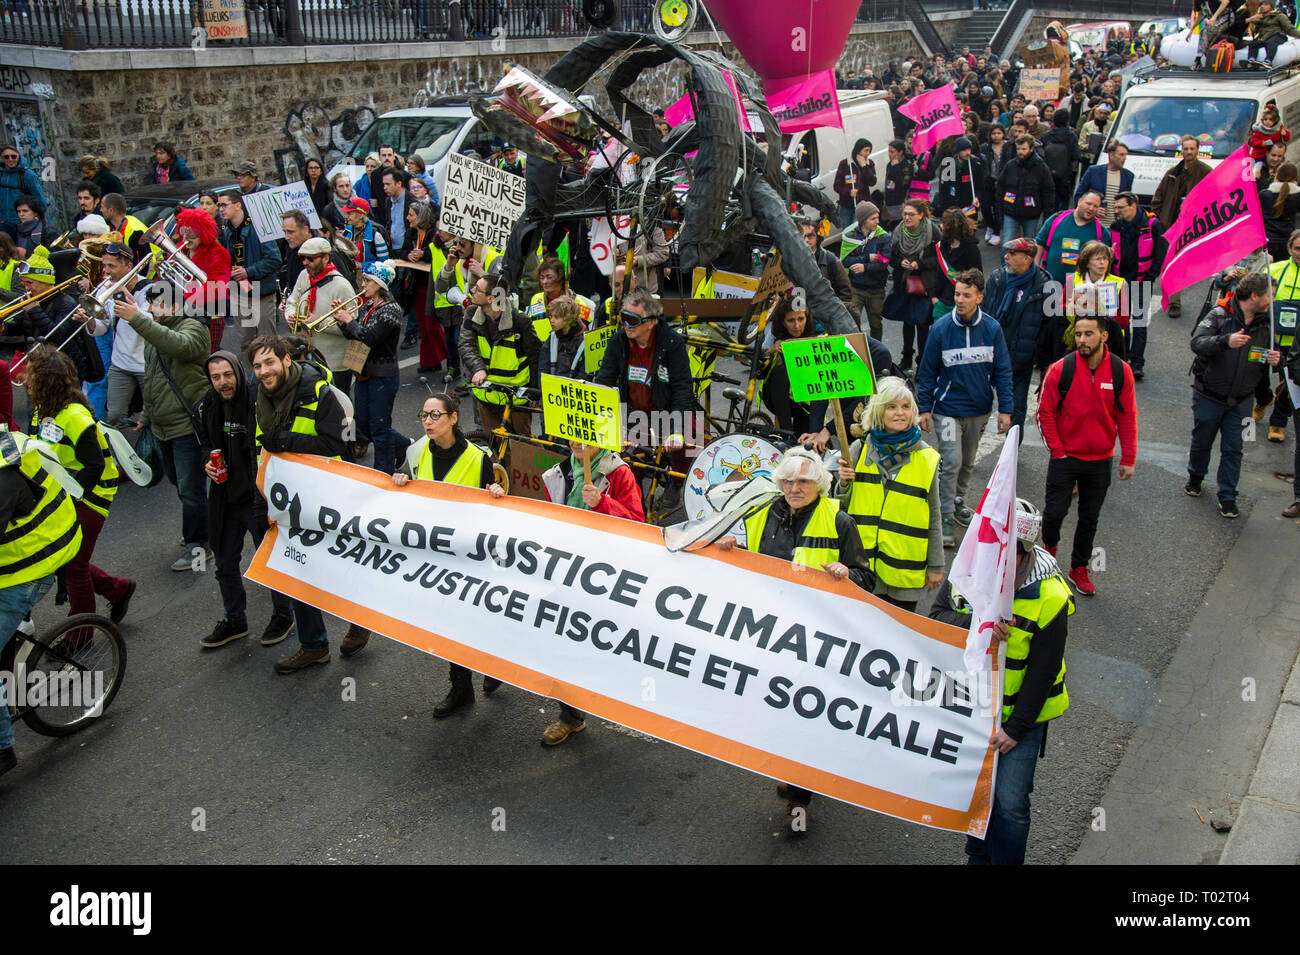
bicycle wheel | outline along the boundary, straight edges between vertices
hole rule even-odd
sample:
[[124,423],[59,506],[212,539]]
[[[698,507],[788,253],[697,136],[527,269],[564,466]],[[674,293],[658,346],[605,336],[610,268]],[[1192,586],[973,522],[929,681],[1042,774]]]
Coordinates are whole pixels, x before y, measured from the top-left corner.
[[[491,461],[494,482],[500,485],[508,495],[510,487],[509,471],[506,464],[492,456]],[[467,441],[482,448],[491,448],[498,438],[495,434],[479,430],[466,433]]]
[[747,421],[747,430],[762,429],[770,429],[775,427],[773,419],[768,413],[761,411],[752,411]]
[[124,641],[116,626],[106,618],[95,614],[79,614],[67,618],[33,645],[32,652],[23,664],[28,687],[43,686],[42,698],[36,702],[29,699],[30,708],[22,716],[33,732],[61,738],[77,731],[103,714],[114,698],[124,677],[127,653]]

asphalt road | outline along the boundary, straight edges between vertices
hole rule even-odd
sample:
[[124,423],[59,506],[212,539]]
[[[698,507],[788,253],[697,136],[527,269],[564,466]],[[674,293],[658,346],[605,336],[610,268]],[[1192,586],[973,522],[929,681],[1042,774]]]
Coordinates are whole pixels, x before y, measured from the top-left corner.
[[[168,571],[179,548],[179,502],[166,484],[152,490],[123,487],[96,553],[97,564],[140,583],[124,629],[131,655],[124,687],[102,721],[69,740],[46,739],[16,726],[19,766],[0,780],[0,862],[520,862],[961,863],[963,839],[819,797],[811,807],[809,833],[799,838],[780,831],[783,807],[770,780],[599,720],[557,749],[543,749],[537,737],[556,712],[553,702],[507,687],[447,720],[433,721],[429,711],[447,689],[446,663],[377,636],[361,655],[282,678],[271,665],[293,642],[265,649],[255,639],[270,612],[267,593],[250,584],[250,638],[204,654],[197,643],[218,620],[221,606],[212,575]],[[1047,758],[1039,762],[1029,853],[1031,863],[1066,863],[1078,847],[1135,727],[1150,720],[1158,682],[1245,522],[1220,519],[1211,494],[1192,500],[1182,493],[1191,420],[1187,338],[1203,286],[1187,295],[1189,316],[1176,322],[1159,315],[1152,322],[1146,380],[1139,385],[1140,451],[1136,477],[1111,486],[1097,541],[1107,556],[1095,598],[1080,598],[1066,651],[1071,710],[1050,727]],[[1032,423],[1021,457],[1020,494],[1041,502],[1046,456]],[[1246,471],[1290,470],[1292,444],[1270,445],[1261,439],[1247,446]],[[416,434],[414,413],[425,391],[412,366],[403,370],[395,420]],[[1276,496],[1240,499],[1241,509],[1283,507],[1289,490],[1276,482]],[[986,481],[999,442],[989,439],[972,485]],[[37,610],[37,624],[49,624],[59,612],[48,601]],[[344,702],[345,679],[356,679],[356,701]],[[897,349],[900,329],[889,326],[885,342]],[[335,649],[346,626],[330,621]]]

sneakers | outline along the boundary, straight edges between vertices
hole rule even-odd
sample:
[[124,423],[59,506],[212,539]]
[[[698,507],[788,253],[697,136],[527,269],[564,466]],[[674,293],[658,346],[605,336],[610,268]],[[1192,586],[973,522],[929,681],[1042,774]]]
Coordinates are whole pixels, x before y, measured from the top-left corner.
[[1202,494],[1202,478],[1188,475],[1190,476],[1184,487],[1184,493],[1191,497],[1200,497]]
[[206,649],[215,649],[235,640],[247,636],[248,632],[246,623],[235,624],[227,619],[220,620],[210,635],[201,640],[201,648]]
[[993,236],[993,232],[991,228],[986,228],[985,233],[983,239],[985,243],[991,243]]
[[1134,367],[1132,371],[1135,381],[1142,381],[1144,378],[1144,372],[1143,368],[1139,367]]
[[288,637],[296,627],[293,618],[276,615],[272,615],[261,637],[261,645],[266,646],[275,645]]
[[490,677],[485,675],[483,679],[483,690],[486,695],[490,696],[501,687],[502,683],[500,679]]
[[992,246],[1000,246],[1002,240],[1001,239],[1000,235],[990,230],[990,237],[988,240],[988,244]]
[[1179,319],[1181,316],[1181,305],[1177,303],[1172,303],[1166,311],[1167,317],[1171,319]]
[[123,597],[118,600],[111,603],[109,618],[114,623],[120,623],[128,611],[131,600],[137,588],[136,581],[128,581],[128,587]]
[[956,506],[953,520],[962,526],[968,526],[973,518],[973,513],[969,507],[965,506],[961,498],[957,498],[955,502]]
[[1236,519],[1239,515],[1239,511],[1235,501],[1221,501],[1219,505],[1219,510],[1222,517],[1229,519]]
[[943,547],[947,548],[951,548],[955,546],[955,536],[953,522],[951,518],[942,521],[942,533]]
[[1267,440],[1272,443],[1283,443],[1285,436],[1285,427],[1271,426],[1268,429]]
[[293,655],[278,660],[273,668],[277,674],[286,675],[299,671],[316,664],[322,664],[330,662],[330,651],[328,647],[317,649],[310,649],[303,647]]
[[356,625],[351,625],[340,646],[340,653],[342,657],[349,658],[364,649],[368,642],[371,632]]
[[414,335],[406,335],[401,341],[399,346],[401,350],[406,350],[415,347],[418,343],[418,337]]
[[[194,570],[202,573],[214,560],[214,554],[208,547],[196,545],[185,545],[181,554],[173,563],[170,569],[174,572],[184,572]],[[199,567],[194,567],[197,560]],[[196,551],[201,552],[201,557]]]
[[1282,511],[1282,516],[1291,519],[1295,519],[1300,518],[1300,501],[1296,501]]
[[1095,595],[1096,591],[1095,585],[1091,581],[1086,567],[1077,567],[1071,569],[1068,575],[1070,580],[1081,594],[1087,596],[1091,596]]
[[442,701],[433,708],[433,716],[439,719],[444,718],[465,707],[473,704],[476,700],[472,691],[459,691],[453,688]]
[[913,361],[912,354],[905,354],[902,358],[898,365],[898,370],[901,372],[906,372],[912,369]]
[[565,741],[569,736],[583,731],[586,727],[585,720],[576,725],[570,725],[557,718],[546,728],[541,737],[541,743],[546,746],[555,746]]

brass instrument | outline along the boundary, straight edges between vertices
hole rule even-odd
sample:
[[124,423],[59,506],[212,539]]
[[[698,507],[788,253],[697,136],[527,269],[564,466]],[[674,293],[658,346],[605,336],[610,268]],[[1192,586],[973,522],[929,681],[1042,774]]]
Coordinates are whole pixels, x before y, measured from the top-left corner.
[[78,268],[78,274],[39,292],[28,294],[0,308],[0,321],[7,321],[12,317],[26,308],[54,295],[78,281],[82,278],[80,262]]
[[316,335],[338,323],[337,313],[349,308],[355,302],[364,297],[365,292],[359,292],[351,298],[336,305],[327,312],[315,319],[302,323],[302,328],[310,335]]
[[162,248],[168,254],[157,265],[156,273],[159,278],[170,281],[187,292],[196,286],[203,286],[207,281],[207,274],[192,261],[168,234],[164,223],[170,223],[170,219],[152,225],[145,233],[145,241]]
[[78,246],[82,254],[82,258],[78,265],[78,269],[86,274],[92,288],[97,286],[103,281],[102,253],[109,244],[115,243],[122,244],[124,241],[120,232],[115,231],[99,236],[88,236],[81,240]]
[[75,227],[68,230],[64,233],[53,240],[46,248],[51,251],[56,249],[65,242],[70,249],[75,244],[66,240],[75,232]]
[[127,274],[112,284],[103,283],[91,293],[81,295],[78,299],[78,305],[91,317],[99,321],[107,321],[115,317],[111,303],[115,295],[153,261],[153,256],[145,255]]

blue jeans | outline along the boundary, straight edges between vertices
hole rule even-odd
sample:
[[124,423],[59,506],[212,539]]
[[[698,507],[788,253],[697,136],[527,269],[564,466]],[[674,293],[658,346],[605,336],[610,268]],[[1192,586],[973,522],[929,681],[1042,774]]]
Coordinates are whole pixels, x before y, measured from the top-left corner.
[[1025,236],[1031,239],[1035,237],[1038,227],[1038,218],[1028,219],[1018,219],[1005,214],[1002,221],[1001,240],[1004,245],[1017,237],[1018,230]]
[[356,383],[355,394],[355,411],[359,430],[370,437],[373,447],[373,468],[387,474],[393,474],[398,453],[404,454],[411,441],[392,428],[392,411],[399,386],[399,376],[374,377]]
[[1030,826],[1030,799],[1036,766],[1046,724],[1037,722],[1009,753],[999,756],[992,809],[986,835],[983,840],[968,835],[965,849],[970,865],[1023,865]]
[[182,517],[183,535],[186,546],[197,545],[207,546],[209,538],[206,486],[206,475],[204,469],[205,457],[193,432],[180,437],[159,442],[162,450],[165,476],[177,489],[182,505]]
[[1245,430],[1248,422],[1252,425],[1253,394],[1231,405],[1220,402],[1194,391],[1192,408],[1194,421],[1187,471],[1191,477],[1202,478],[1207,474],[1210,456],[1217,433],[1220,440],[1220,459],[1217,473],[1218,499],[1220,503],[1232,502],[1236,500],[1242,457]]
[[847,209],[842,206],[837,206],[840,227],[845,228],[851,227],[855,221],[855,209]]
[[[22,620],[53,586],[56,579],[54,573],[30,582],[0,589],[0,652],[5,648]],[[12,748],[13,742],[12,725],[4,690],[4,681],[0,681],[0,749]]]
[[293,599],[293,613],[301,647],[308,650],[328,649],[329,644],[327,631],[321,610],[316,607]]

